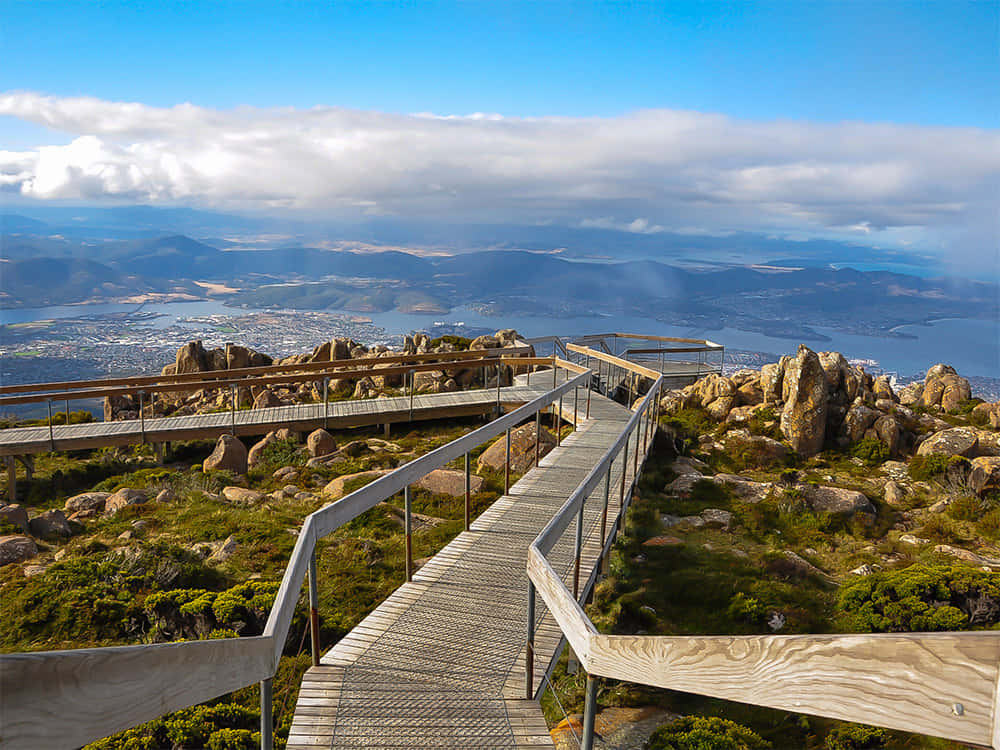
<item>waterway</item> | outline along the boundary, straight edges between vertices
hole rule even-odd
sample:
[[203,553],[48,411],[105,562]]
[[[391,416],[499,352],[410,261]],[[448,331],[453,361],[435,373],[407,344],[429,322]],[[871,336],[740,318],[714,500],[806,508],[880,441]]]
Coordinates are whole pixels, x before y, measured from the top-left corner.
[[[817,331],[830,338],[826,343],[807,342],[812,348],[839,351],[849,358],[877,360],[883,369],[909,376],[922,372],[937,362],[949,363],[965,376],[1000,377],[1000,321],[968,319],[947,319],[924,325],[905,325],[894,329],[908,337],[877,337],[849,334],[830,328],[816,327]],[[799,342],[731,328],[711,329],[676,326],[647,318],[624,316],[588,316],[561,318],[537,316],[485,316],[469,308],[460,307],[447,314],[369,313],[364,314],[391,335],[430,329],[436,321],[452,325],[462,322],[470,329],[516,328],[523,336],[560,335],[621,331],[690,338],[708,338],[729,348],[778,354],[793,354]],[[187,318],[214,315],[246,315],[266,310],[227,307],[217,300],[137,305],[107,304],[58,306],[30,309],[0,310],[0,324],[14,324],[42,320],[141,311],[160,315],[148,321],[151,326],[165,328]],[[353,317],[359,313],[340,310],[324,311]]]

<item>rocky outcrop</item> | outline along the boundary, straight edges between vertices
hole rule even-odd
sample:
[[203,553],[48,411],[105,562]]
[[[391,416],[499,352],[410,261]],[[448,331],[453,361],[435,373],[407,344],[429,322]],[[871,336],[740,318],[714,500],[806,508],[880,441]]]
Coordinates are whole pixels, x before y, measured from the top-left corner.
[[[536,441],[535,424],[531,423],[512,430],[511,435],[511,455],[510,468],[513,473],[523,473],[533,466]],[[506,462],[506,437],[502,436],[489,446],[480,456],[477,463],[477,469],[498,471],[503,470]],[[539,453],[540,457],[545,455],[555,446],[555,437],[542,427],[540,436]]]
[[227,470],[239,474],[245,474],[248,469],[248,451],[238,438],[229,434],[223,434],[219,438],[213,452],[203,463],[204,471],[217,470]]
[[1000,490],[1000,457],[994,456],[982,456],[972,459],[968,482],[969,486],[977,493],[981,495],[988,492]]
[[85,512],[90,511],[95,513],[104,512],[106,500],[110,497],[112,493],[106,492],[87,492],[73,496],[65,501],[63,511],[70,513]]
[[847,515],[859,513],[874,515],[876,511],[873,505],[863,493],[852,490],[827,486],[817,486],[806,484],[798,484],[797,489],[813,511]]
[[35,542],[29,537],[20,535],[9,535],[5,536],[0,536],[0,567],[13,563],[21,562],[34,557],[38,555],[38,548]]
[[967,379],[960,377],[952,367],[944,364],[937,364],[930,368],[925,377],[919,403],[925,407],[942,409],[949,412],[957,409],[962,402],[971,398],[971,387]]
[[946,429],[931,435],[920,444],[917,451],[917,455],[938,455],[971,457],[975,455],[979,446],[978,431],[972,428],[960,427]]
[[796,452],[803,455],[812,455],[822,450],[826,429],[828,391],[826,377],[818,356],[805,346],[800,346],[796,358],[787,365],[783,386],[784,403],[780,424],[782,433]]

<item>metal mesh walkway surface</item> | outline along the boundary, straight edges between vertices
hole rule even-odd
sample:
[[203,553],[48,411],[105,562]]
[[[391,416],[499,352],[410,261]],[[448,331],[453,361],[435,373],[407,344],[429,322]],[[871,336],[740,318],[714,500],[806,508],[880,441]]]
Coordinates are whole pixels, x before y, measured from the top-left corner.
[[[631,413],[621,405],[594,394],[589,419],[579,415],[577,429],[464,531],[330,650],[303,680],[287,748],[513,748],[553,746],[538,701],[525,699],[526,569],[526,549],[620,434]],[[537,612],[533,694],[537,691],[561,645],[561,633],[541,606]],[[583,581],[592,578],[603,540],[599,540],[604,489],[600,488],[585,506],[581,574]],[[565,533],[548,558],[568,583],[574,577],[574,535]],[[620,504],[618,489],[623,467],[631,479],[633,466],[618,461],[611,475],[612,506],[607,515],[614,519]]]

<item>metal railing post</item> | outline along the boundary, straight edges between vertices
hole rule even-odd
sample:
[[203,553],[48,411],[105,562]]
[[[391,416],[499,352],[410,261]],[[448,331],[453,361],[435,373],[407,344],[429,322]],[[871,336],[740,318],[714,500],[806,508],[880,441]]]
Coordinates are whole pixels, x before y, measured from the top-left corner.
[[625,506],[624,501],[627,469],[628,453],[629,448],[630,434],[626,435],[626,440],[622,454],[622,470],[620,492],[620,511],[624,513]]
[[231,432],[235,437],[236,431],[236,385],[230,385],[231,395]]
[[586,412],[586,417],[589,421],[590,417],[591,398],[592,390],[591,383],[588,381],[587,395]]
[[536,596],[535,584],[529,579],[528,584],[527,619],[527,629],[525,670],[526,678],[526,698],[531,701],[534,697],[533,679],[534,667],[535,616]]
[[470,527],[471,505],[471,481],[470,458],[469,453],[465,452],[465,491],[464,524],[465,531],[469,531]]
[[68,426],[70,425],[70,412],[69,401],[67,398],[65,401],[65,415],[66,413],[65,425]]
[[415,385],[415,371],[412,370],[409,372],[410,378],[409,410],[409,421],[412,422],[413,416],[413,408]]
[[260,682],[260,718],[261,740],[261,750],[273,750],[273,718],[272,714],[273,710],[273,678],[268,678]]
[[597,682],[594,676],[588,673],[587,677],[581,745],[581,750],[593,750],[595,734],[594,727],[595,723],[597,691]]
[[574,553],[574,566],[573,593],[574,599],[578,599],[582,549],[582,534],[585,504],[585,498],[581,498],[581,503],[577,518]]
[[536,411],[535,418],[535,449],[534,464],[536,468],[539,465],[541,437],[541,407]]
[[506,434],[505,463],[504,494],[508,494],[510,485],[510,469],[511,447],[511,429],[507,427]]
[[561,443],[561,425],[563,409],[563,398],[561,394],[558,403],[558,414],[556,420],[556,442],[557,448]]
[[329,403],[329,377],[325,377],[324,380],[323,392],[324,408],[324,429],[328,429]]
[[496,368],[497,387],[496,390],[496,413],[499,418],[501,412],[501,365],[498,361]]
[[574,390],[574,426],[578,423],[578,411],[579,389],[578,385]]
[[140,422],[141,442],[144,446],[146,442],[144,419],[144,391],[140,390],[138,393],[139,399],[139,412]]
[[556,356],[553,352],[552,359],[553,379],[553,383],[552,387],[555,388],[557,384],[557,369]]
[[310,628],[312,659],[312,666],[320,666],[320,652],[318,601],[318,586],[316,552],[314,547],[310,557],[308,573],[310,617]]
[[634,429],[635,437],[635,449],[633,459],[633,486],[637,482],[638,476],[638,458],[640,450],[640,435],[639,431],[640,425],[638,420]]
[[54,445],[54,437],[52,419],[52,404],[51,399],[47,400],[48,419],[49,433],[50,444],[50,448],[53,452],[55,450]]
[[600,540],[602,548],[602,555],[605,543],[606,535],[607,516],[608,512],[610,496],[610,488],[612,461],[608,466],[606,473],[604,492],[604,498],[601,521],[600,534]]
[[405,542],[405,574],[407,583],[412,581],[412,527],[411,508],[410,487],[408,484],[404,489],[404,520]]

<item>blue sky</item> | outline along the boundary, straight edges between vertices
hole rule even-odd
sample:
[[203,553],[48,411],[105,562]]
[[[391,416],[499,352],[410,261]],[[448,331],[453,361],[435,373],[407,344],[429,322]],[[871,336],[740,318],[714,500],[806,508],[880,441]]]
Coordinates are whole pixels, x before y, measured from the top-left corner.
[[918,249],[976,264],[996,263],[1000,184],[1000,0],[932,2],[608,3],[284,3],[0,2],[0,200],[131,203],[352,218],[375,215],[474,222],[551,223],[646,233],[760,231],[785,236],[823,236]]
[[455,114],[494,112],[506,115],[614,115],[641,108],[691,109],[753,119],[855,120],[994,127],[1000,125],[998,62],[1000,3],[874,1],[742,3],[289,3],[17,2],[2,2],[3,64],[0,68],[0,90],[24,89],[57,95],[81,95],[167,106],[187,101],[207,107],[328,105],[385,111]]

